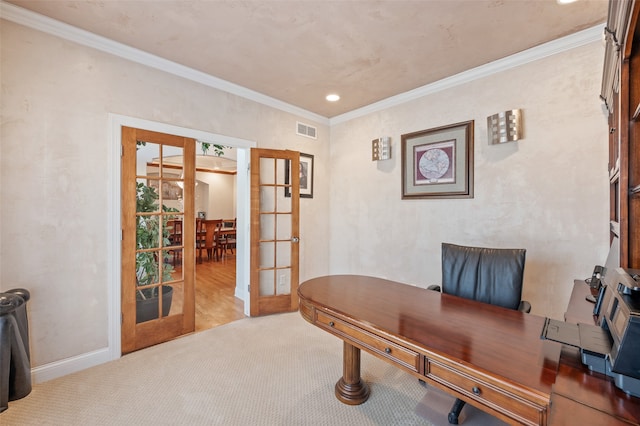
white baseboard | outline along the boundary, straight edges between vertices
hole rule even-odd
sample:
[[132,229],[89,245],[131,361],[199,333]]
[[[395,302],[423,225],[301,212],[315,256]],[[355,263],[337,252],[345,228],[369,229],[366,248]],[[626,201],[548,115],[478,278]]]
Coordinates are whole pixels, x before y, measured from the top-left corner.
[[111,360],[110,352],[108,348],[104,348],[98,350],[40,366],[36,367],[31,370],[32,376],[32,383],[35,384],[44,382],[73,373],[95,366],[102,364]]

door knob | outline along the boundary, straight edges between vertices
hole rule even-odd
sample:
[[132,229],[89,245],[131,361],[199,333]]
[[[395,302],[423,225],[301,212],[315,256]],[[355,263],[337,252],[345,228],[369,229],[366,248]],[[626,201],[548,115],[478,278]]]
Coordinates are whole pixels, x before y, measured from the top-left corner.
[[291,240],[293,243],[297,243],[299,242],[299,238],[297,237],[292,237]]

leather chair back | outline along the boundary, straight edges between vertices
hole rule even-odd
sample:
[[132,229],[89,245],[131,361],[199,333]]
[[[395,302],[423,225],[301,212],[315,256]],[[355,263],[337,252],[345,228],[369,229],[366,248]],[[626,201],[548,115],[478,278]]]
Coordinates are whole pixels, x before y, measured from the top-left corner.
[[521,299],[526,249],[503,249],[472,247],[461,246],[447,243],[442,243],[442,292],[511,309],[518,309]]

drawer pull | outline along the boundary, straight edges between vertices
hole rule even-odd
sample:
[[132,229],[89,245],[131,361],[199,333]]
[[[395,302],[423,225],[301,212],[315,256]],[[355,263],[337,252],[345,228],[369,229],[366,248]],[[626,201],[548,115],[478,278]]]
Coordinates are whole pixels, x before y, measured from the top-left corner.
[[479,387],[475,386],[472,388],[472,392],[476,395],[480,395],[481,391]]
[[334,325],[335,325],[333,321],[330,321],[329,324],[330,327],[334,327]]
[[386,347],[385,350],[386,353],[389,354],[391,353],[391,349],[390,347]]

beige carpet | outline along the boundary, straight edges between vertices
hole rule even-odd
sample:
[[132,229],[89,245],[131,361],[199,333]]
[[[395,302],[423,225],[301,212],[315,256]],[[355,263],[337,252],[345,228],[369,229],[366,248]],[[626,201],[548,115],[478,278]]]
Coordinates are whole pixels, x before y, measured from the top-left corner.
[[[414,377],[366,353],[362,354],[362,377],[371,385],[371,395],[368,401],[358,407],[341,404],[334,396],[334,386],[342,372],[342,341],[304,321],[297,312],[258,318],[248,318],[127,355],[118,360],[34,386],[30,396],[9,403],[9,409],[0,415],[0,422],[3,426],[24,425],[401,425],[447,425],[446,413],[454,399],[437,390],[422,388]],[[493,425],[502,423],[468,405],[461,416],[461,425]]]

